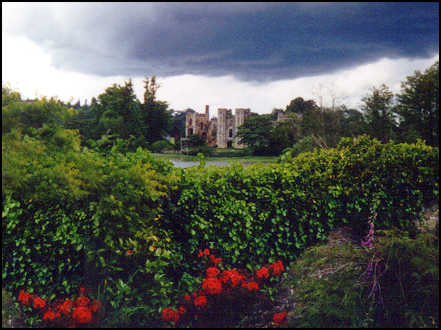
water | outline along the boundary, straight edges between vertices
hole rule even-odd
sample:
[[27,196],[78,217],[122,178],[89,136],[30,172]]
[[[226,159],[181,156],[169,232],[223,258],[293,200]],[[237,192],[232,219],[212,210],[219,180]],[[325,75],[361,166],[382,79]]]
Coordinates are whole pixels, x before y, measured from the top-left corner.
[[[184,168],[193,166],[197,166],[199,165],[199,161],[188,161],[174,160],[170,160],[174,165],[176,167],[180,168]],[[224,166],[228,165],[229,161],[206,161],[206,165],[208,166],[209,165]]]

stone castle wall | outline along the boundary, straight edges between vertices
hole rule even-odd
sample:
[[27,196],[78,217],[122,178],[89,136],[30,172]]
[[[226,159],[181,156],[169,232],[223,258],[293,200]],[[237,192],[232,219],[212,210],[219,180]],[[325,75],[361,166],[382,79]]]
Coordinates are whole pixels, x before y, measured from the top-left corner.
[[218,118],[209,119],[209,107],[207,104],[203,115],[195,112],[187,112],[186,117],[186,127],[185,134],[186,138],[190,137],[193,133],[199,135],[206,141],[209,146],[217,145],[218,148],[245,148],[246,146],[239,143],[238,138],[236,137],[238,128],[250,114],[250,109],[245,109],[239,108],[235,109],[235,115],[233,115],[231,109],[221,108],[218,109]]

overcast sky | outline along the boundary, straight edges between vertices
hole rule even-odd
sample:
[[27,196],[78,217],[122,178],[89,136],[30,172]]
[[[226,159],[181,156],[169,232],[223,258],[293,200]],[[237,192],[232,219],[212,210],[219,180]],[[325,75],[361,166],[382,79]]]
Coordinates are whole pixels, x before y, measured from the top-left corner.
[[158,99],[168,102],[171,108],[178,110],[191,108],[203,113],[205,104],[210,105],[211,115],[216,115],[219,107],[235,108],[248,107],[254,112],[269,113],[274,108],[283,108],[297,96],[318,101],[323,96],[324,105],[330,105],[332,95],[338,103],[357,108],[371,87],[386,84],[395,92],[400,92],[400,83],[417,70],[423,71],[439,59],[439,6],[437,2],[364,3],[269,3],[138,3],[2,3],[2,84],[8,83],[26,98],[38,96],[56,96],[63,100],[83,101],[98,95],[114,83],[122,84],[131,77],[138,97],[142,100],[144,76],[156,76],[161,86],[157,94]]

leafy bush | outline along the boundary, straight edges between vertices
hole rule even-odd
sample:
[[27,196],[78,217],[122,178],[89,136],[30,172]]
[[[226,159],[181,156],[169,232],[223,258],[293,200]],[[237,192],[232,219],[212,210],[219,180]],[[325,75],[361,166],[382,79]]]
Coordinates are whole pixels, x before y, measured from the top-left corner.
[[378,277],[379,289],[373,296],[370,281],[366,280],[366,270],[372,256],[370,251],[361,249],[348,242],[338,245],[324,245],[308,248],[296,262],[290,271],[288,280],[285,285],[294,288],[294,298],[297,304],[288,321],[288,327],[361,327],[397,328],[408,327],[439,327],[439,261],[438,238],[432,234],[420,233],[413,239],[403,232],[389,230],[377,232],[375,243],[377,255],[384,263],[384,272]]
[[167,150],[173,150],[173,144],[167,140],[160,140],[151,144],[149,148],[152,152],[159,153],[160,153]]
[[314,140],[311,135],[303,138],[298,142],[293,145],[290,151],[291,151],[291,155],[294,157],[298,155],[303,152],[309,152],[313,151],[315,147],[319,147],[318,146],[314,141]]
[[431,233],[420,233],[413,239],[406,234],[395,231],[381,231],[378,236],[377,246],[386,266],[380,281],[383,306],[375,315],[378,326],[387,327],[439,327],[439,238]]
[[[131,285],[142,301],[151,300],[150,306],[152,314],[169,302],[170,281],[164,277],[174,273],[173,264],[179,264],[179,255],[173,254],[167,248],[172,245],[167,233],[156,225],[161,219],[162,204],[172,186],[167,183],[174,177],[171,173],[173,167],[170,162],[154,159],[148,151],[140,149],[135,152],[123,154],[113,152],[105,156],[92,150],[57,152],[43,141],[19,135],[4,136],[5,142],[2,146],[2,195],[3,199],[2,222],[2,277],[4,286],[15,294],[20,290],[44,292],[45,300],[54,294],[69,294],[73,286],[86,282],[100,287],[105,294],[104,305],[119,301],[115,297],[122,294],[120,290],[112,290],[113,282],[122,281]],[[126,250],[134,250],[136,257],[128,259]],[[146,298],[157,294],[159,285],[164,287],[156,298]],[[108,305],[109,309],[121,307]],[[102,284],[109,281],[108,287]],[[136,307],[137,301],[131,301]]]
[[[227,167],[210,166],[177,170],[180,188],[172,193],[164,224],[173,232],[173,238],[184,246],[183,251],[188,257],[196,252],[202,242],[216,242],[234,264],[257,266],[277,255],[289,261],[294,259],[306,246],[325,239],[329,230],[342,223],[349,223],[357,234],[361,235],[361,228],[365,228],[370,214],[377,211],[380,222],[376,224],[379,229],[395,226],[404,230],[414,230],[414,220],[421,216],[425,202],[438,198],[439,162],[439,151],[420,142],[416,144],[383,144],[366,136],[343,139],[337,148],[318,150],[301,154],[291,161],[279,164],[243,166],[238,164]],[[192,265],[183,265],[192,269]]]
[[278,164],[243,166],[237,163],[228,167],[204,166],[182,169],[174,168],[171,162],[154,159],[149,152],[140,148],[133,152],[118,152],[114,145],[106,154],[84,148],[80,151],[72,144],[64,143],[62,137],[75,141],[75,135],[60,130],[56,139],[57,129],[42,127],[29,130],[29,135],[21,135],[19,127],[2,136],[2,275],[4,286],[12,292],[37,290],[48,295],[69,294],[73,287],[85,281],[100,290],[104,307],[109,312],[102,322],[108,326],[153,326],[159,322],[158,311],[169,305],[172,299],[198,285],[200,266],[194,257],[199,249],[216,245],[224,252],[224,261],[251,270],[280,258],[285,263],[293,260],[309,245],[326,239],[329,230],[342,223],[349,223],[358,231],[366,227],[368,215],[374,211],[378,213],[377,229],[395,226],[405,230],[413,230],[413,220],[420,216],[425,202],[438,198],[439,151],[420,142],[413,144],[383,144],[364,136],[354,139],[343,139],[337,148],[304,153],[293,159]]

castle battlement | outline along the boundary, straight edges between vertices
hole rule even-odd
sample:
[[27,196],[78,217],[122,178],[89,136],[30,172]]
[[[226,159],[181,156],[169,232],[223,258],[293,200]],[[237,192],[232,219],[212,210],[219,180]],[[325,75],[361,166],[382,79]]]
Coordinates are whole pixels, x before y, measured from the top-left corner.
[[245,119],[249,116],[251,112],[249,108],[235,108],[235,114],[233,115],[231,109],[222,108],[218,108],[218,114],[217,118],[209,119],[209,106],[206,105],[204,114],[196,113],[187,113],[186,118],[186,137],[188,138],[190,135],[195,134],[199,135],[211,146],[217,145],[218,148],[245,148],[245,145],[239,144],[237,136],[238,127],[239,127],[243,124]]

